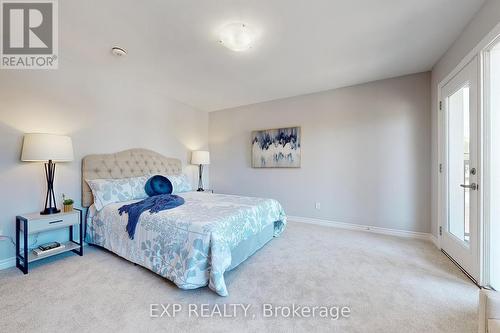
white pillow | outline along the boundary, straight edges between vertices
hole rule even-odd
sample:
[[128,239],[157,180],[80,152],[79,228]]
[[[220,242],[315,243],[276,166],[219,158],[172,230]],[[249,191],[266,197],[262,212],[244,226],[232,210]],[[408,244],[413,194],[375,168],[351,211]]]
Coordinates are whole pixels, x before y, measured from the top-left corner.
[[95,208],[99,211],[108,204],[113,203],[133,200],[138,199],[142,199],[147,197],[144,187],[148,178],[147,176],[141,176],[137,177],[116,179],[102,179],[86,180],[86,181],[91,189],[94,197],[94,202]]
[[188,177],[184,174],[179,174],[181,175],[166,175],[166,176],[170,181],[172,183],[173,189],[172,194],[186,192],[192,191],[192,186]]

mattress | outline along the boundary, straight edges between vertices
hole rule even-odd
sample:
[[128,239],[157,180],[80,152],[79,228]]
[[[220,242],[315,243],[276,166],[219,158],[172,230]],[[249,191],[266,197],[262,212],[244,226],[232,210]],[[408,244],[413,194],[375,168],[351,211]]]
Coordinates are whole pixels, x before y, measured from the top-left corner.
[[128,220],[127,214],[119,215],[118,209],[122,206],[136,201],[131,201],[111,204],[98,211],[91,209],[87,222],[87,241],[92,244],[99,245],[172,281],[181,289],[192,289],[207,286],[223,297],[229,294],[224,279],[224,273],[236,267],[273,238],[278,236],[284,231],[286,224],[286,214],[277,200],[229,195],[194,192],[177,194],[184,198],[185,204],[176,208],[153,214],[146,212],[140,216],[134,238],[132,241],[125,230]]

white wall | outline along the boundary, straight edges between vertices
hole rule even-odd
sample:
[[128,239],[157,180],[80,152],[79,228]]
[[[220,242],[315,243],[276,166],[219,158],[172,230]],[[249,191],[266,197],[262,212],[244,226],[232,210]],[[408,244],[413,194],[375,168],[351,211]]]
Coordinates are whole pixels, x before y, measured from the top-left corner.
[[[413,75],[324,92],[213,112],[209,116],[209,140],[212,157],[210,180],[213,188],[218,192],[277,198],[282,203],[289,215],[308,217],[420,232],[430,232],[430,89],[430,72]],[[250,136],[251,130],[292,126],[302,126],[302,167],[298,169],[251,169]],[[315,202],[321,202],[321,210],[315,210]]]
[[[75,199],[78,206],[81,198],[80,177],[81,157],[93,153],[110,153],[135,147],[148,148],[169,156],[180,158],[188,174],[197,177],[197,170],[188,164],[191,150],[208,147],[208,115],[165,97],[162,87],[131,75],[125,64],[105,67],[87,66],[83,63],[73,64],[67,58],[56,71],[39,71],[1,70],[0,78],[0,234],[15,236],[15,214],[39,211],[44,206],[45,181],[42,164],[20,162],[23,133],[29,132],[46,132],[69,135],[73,139],[75,158],[74,162],[57,164],[55,185],[57,199],[63,193]],[[0,261],[14,256],[14,248],[8,241],[0,241]],[[46,235],[40,241],[50,238]]]
[[437,209],[438,187],[438,126],[437,122],[438,102],[437,86],[460,62],[500,21],[500,0],[487,0],[465,29],[460,36],[432,69],[431,87],[432,101],[432,169],[431,175],[432,179],[432,233],[437,237],[438,213]]

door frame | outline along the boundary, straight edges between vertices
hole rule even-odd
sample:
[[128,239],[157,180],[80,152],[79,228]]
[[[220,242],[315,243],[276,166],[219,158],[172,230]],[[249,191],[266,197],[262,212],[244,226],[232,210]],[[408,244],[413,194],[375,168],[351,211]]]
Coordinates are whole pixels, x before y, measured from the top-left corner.
[[[489,44],[485,46],[481,52],[482,70],[483,79],[482,82],[483,96],[484,132],[483,134],[484,138],[483,153],[484,169],[483,171],[484,179],[489,179],[491,174],[490,162],[491,158],[490,149],[491,151],[491,116],[490,99],[491,95],[489,83],[490,75],[490,52],[496,45],[500,43],[500,33],[497,37],[491,40]],[[490,215],[491,203],[489,195],[485,195],[483,202],[483,249],[483,268],[484,278],[483,280],[484,286],[490,286],[490,236],[490,229],[491,219]],[[489,193],[491,189],[491,185],[489,182],[485,182],[483,188],[485,193]]]
[[486,122],[490,121],[488,106],[489,91],[485,89],[487,76],[485,67],[487,54],[491,46],[497,42],[500,38],[500,22],[479,42],[445,78],[438,83],[437,90],[437,103],[436,107],[437,113],[436,118],[437,132],[437,167],[433,172],[437,181],[437,217],[436,230],[437,240],[436,244],[441,250],[441,240],[440,229],[446,222],[447,214],[444,214],[447,203],[447,199],[444,192],[446,188],[445,178],[441,172],[445,157],[446,149],[443,149],[446,142],[446,133],[444,129],[446,119],[440,107],[443,104],[441,91],[444,86],[459,73],[477,56],[478,58],[478,99],[477,103],[478,121],[478,169],[480,172],[477,179],[480,186],[478,196],[478,242],[479,278],[477,282],[480,286],[488,286],[489,282],[489,237],[487,237],[489,229],[489,203],[484,196],[485,191],[489,184],[484,183],[485,176],[489,175],[488,162],[490,157],[488,152],[489,146],[485,146],[489,143],[489,124]]

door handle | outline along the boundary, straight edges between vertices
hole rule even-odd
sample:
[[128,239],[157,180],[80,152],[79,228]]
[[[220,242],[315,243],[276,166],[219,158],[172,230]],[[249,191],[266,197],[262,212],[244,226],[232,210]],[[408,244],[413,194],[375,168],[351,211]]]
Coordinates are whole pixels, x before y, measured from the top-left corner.
[[460,187],[467,188],[472,190],[476,190],[478,189],[478,185],[475,183],[473,183],[469,185],[461,184]]

